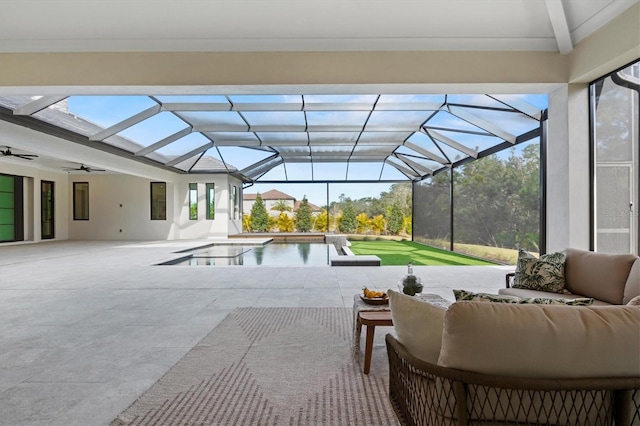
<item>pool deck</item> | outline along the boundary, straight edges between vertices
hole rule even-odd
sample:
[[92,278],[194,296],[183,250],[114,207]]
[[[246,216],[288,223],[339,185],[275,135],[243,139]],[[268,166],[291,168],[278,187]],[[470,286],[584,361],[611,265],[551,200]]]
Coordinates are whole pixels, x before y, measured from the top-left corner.
[[[226,240],[192,241],[54,241],[35,244],[0,244],[0,425],[106,425],[149,387],[236,307],[308,306],[351,307],[354,295],[365,286],[372,289],[396,288],[397,282],[406,272],[406,266],[360,267],[315,267],[233,266],[200,267],[180,266],[162,267],[153,265],[180,255],[176,252]],[[495,292],[504,284],[504,274],[514,268],[502,266],[415,266],[413,271],[425,281],[424,293],[434,293],[453,301],[452,288]]]

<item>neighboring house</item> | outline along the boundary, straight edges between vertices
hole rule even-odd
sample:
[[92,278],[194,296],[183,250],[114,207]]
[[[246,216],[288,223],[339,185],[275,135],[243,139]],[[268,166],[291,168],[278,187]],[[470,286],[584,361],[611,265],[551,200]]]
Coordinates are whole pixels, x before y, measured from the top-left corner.
[[[284,212],[291,216],[293,216],[300,206],[301,200],[296,200],[296,198],[280,191],[273,189],[260,194],[267,211],[271,216],[278,216],[281,212],[273,208],[277,206],[282,202],[292,210]],[[243,214],[250,214],[258,194],[243,193]],[[313,216],[314,215],[318,214],[323,210],[316,205],[309,202]]]
[[[310,206],[312,215],[315,216],[321,213],[323,210],[322,208],[310,202],[308,202],[309,207]],[[297,200],[296,202],[295,200],[294,212],[296,212],[299,208],[302,201],[301,200]]]

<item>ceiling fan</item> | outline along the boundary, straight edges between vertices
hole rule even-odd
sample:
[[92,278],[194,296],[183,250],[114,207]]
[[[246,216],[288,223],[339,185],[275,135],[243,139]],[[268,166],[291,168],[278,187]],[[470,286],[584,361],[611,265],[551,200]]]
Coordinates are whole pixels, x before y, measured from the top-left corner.
[[6,146],[6,150],[0,150],[0,155],[4,157],[15,157],[27,160],[34,160],[32,159],[38,157],[38,155],[32,154],[17,154],[12,152],[10,147]]
[[89,173],[97,171],[103,172],[101,171],[106,171],[107,170],[94,168],[92,167],[86,166],[83,164],[81,164],[80,167],[76,168],[65,168],[63,169],[69,172],[72,171],[83,171]]

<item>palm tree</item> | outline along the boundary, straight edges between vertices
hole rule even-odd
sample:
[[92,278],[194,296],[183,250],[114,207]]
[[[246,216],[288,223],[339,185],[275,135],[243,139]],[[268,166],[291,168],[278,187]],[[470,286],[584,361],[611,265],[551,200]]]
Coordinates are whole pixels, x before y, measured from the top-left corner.
[[271,210],[275,211],[279,211],[280,213],[292,211],[292,207],[291,207],[287,204],[285,200],[280,200],[277,203],[276,202],[272,208],[271,206]]

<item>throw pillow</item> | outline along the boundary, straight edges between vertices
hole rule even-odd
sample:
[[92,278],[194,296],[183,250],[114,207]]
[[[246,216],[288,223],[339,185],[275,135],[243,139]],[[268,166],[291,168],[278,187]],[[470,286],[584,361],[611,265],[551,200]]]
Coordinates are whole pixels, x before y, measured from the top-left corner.
[[634,306],[640,306],[640,295],[631,299],[627,304],[627,305]]
[[498,295],[486,293],[476,293],[464,290],[453,290],[456,301],[478,301],[500,303],[525,304],[556,304],[576,306],[589,306],[593,304],[594,300],[593,298],[575,298],[571,299],[555,298],[521,298],[516,296],[504,295]]
[[447,308],[388,289],[389,302],[394,328],[398,341],[414,356],[425,361],[435,364],[439,358],[442,337],[444,313]]
[[566,253],[560,252],[545,254],[537,258],[520,248],[515,273],[513,288],[519,288],[558,293],[569,293],[565,288],[565,282],[564,269],[566,258]]

